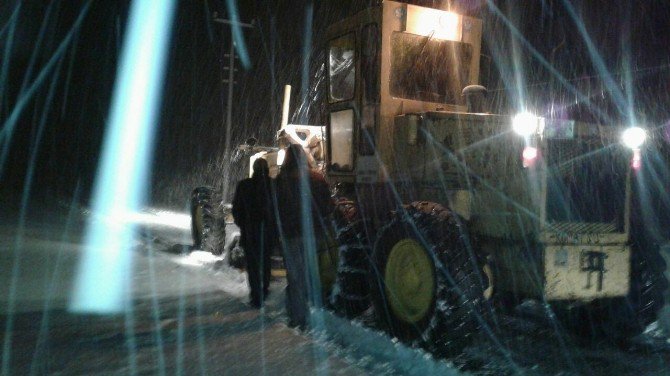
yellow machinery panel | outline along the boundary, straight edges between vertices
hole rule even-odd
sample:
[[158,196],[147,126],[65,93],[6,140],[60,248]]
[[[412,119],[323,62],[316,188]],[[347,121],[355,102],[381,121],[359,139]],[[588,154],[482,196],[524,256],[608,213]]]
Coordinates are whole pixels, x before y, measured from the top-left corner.
[[621,245],[615,246],[581,245],[552,245],[545,248],[544,257],[545,269],[544,273],[545,283],[545,296],[547,300],[564,300],[573,299],[586,300],[609,297],[624,296],[628,293],[630,282],[630,247]]

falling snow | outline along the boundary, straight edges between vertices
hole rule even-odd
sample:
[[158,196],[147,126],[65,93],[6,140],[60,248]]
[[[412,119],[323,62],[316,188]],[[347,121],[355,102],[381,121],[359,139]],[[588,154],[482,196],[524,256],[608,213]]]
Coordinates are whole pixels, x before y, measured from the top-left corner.
[[[670,293],[664,292],[665,305],[644,333],[623,344],[574,334],[557,317],[563,308],[528,299],[508,305],[495,301],[468,336],[472,339],[456,351],[441,352],[427,346],[393,338],[371,309],[345,319],[339,310],[312,309],[313,327],[305,333],[288,327],[284,303],[285,278],[274,276],[267,306],[260,312],[249,307],[246,273],[230,264],[237,229],[229,223],[219,235],[227,250],[220,255],[192,247],[189,199],[194,187],[208,186],[221,193],[227,204],[237,181],[246,176],[248,156],[235,148],[253,136],[262,145],[273,145],[280,122],[283,84],[294,85],[289,123],[326,125],[327,71],[324,41],[327,26],[379,2],[362,0],[318,1],[255,1],[211,0],[180,2],[172,9],[163,1],[28,1],[12,0],[0,3],[0,302],[1,374],[342,374],[564,374],[667,374],[670,361]],[[670,264],[670,61],[666,50],[670,42],[670,6],[662,1],[606,1],[416,0],[409,3],[446,8],[484,21],[480,82],[488,88],[490,112],[505,115],[527,112],[563,124],[570,119],[613,126],[644,126],[647,141],[633,162],[636,172],[631,211],[633,235],[638,242],[661,249],[659,254]],[[615,173],[595,179],[583,171],[557,180],[551,193],[561,197],[560,186],[581,182],[613,187],[578,204],[603,206],[620,198]],[[435,153],[458,158],[427,132],[420,141],[438,146]],[[532,147],[523,151],[524,168],[542,155]],[[499,183],[481,175],[475,183],[493,190]],[[421,85],[430,86],[438,74],[424,70]],[[438,308],[444,317],[455,309],[442,300]],[[552,210],[570,212],[569,204],[557,200]],[[558,127],[551,130],[562,136],[568,130]],[[141,6],[149,10],[141,20]],[[487,158],[499,158],[494,149]],[[435,317],[431,329],[442,323]],[[651,267],[660,268],[660,257]]]

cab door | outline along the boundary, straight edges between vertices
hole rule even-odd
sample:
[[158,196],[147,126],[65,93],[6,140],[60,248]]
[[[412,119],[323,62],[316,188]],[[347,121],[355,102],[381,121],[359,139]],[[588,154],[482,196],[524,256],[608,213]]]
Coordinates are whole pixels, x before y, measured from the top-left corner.
[[358,29],[334,38],[329,41],[327,55],[328,89],[327,102],[328,114],[328,171],[330,176],[353,176],[360,162],[374,155],[376,126],[379,103],[379,40],[377,23],[369,23]]
[[331,173],[337,175],[345,175],[353,173],[354,167],[354,139],[355,133],[357,101],[356,90],[357,67],[356,44],[356,33],[352,31],[329,41],[327,54],[328,88],[328,152],[329,156],[327,169]]

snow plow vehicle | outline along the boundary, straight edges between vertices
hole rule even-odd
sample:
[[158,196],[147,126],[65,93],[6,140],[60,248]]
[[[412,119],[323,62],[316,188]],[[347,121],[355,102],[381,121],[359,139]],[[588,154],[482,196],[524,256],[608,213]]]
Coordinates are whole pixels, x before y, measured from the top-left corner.
[[[663,295],[668,285],[663,273],[666,265],[658,250],[636,235],[633,220],[635,178],[646,133],[641,129],[540,117],[524,111],[514,116],[487,113],[484,87],[478,86],[482,29],[481,20],[451,12],[393,1],[383,2],[328,27],[325,45],[324,129],[319,139],[319,162],[334,192],[337,210],[334,214],[339,252],[336,270],[321,270],[321,275],[337,275],[327,304],[338,313],[351,319],[373,311],[379,327],[403,341],[438,354],[461,345],[492,320],[492,305],[503,306],[529,298],[548,304],[566,324],[620,341],[641,333],[663,306]],[[273,167],[281,166],[280,149],[261,151]],[[207,232],[197,225],[202,202],[194,201],[194,229]]]
[[559,316],[576,318],[576,324],[620,341],[640,333],[663,305],[665,263],[656,249],[631,236],[632,189],[645,135],[644,130],[558,119],[547,119],[525,112],[515,116],[488,114],[482,106],[484,89],[478,85],[482,21],[451,12],[391,1],[384,2],[329,27],[326,45],[326,174],[338,197],[339,268],[331,302],[344,316],[355,317],[372,306],[379,325],[401,340],[436,352],[469,337],[490,318],[491,298],[506,302],[530,298],[552,304]]

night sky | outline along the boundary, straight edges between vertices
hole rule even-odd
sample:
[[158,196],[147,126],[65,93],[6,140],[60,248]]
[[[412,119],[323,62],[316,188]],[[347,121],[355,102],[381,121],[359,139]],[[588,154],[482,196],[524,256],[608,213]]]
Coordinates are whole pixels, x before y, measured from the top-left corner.
[[[0,148],[9,147],[9,158],[0,175],[0,194],[18,197],[25,185],[31,153],[37,152],[32,193],[37,200],[68,200],[78,185],[82,191],[81,200],[85,202],[92,187],[128,11],[127,1],[93,1],[88,8],[85,1],[62,0],[58,1],[5,1],[0,4],[2,70],[0,94],[0,118],[5,124],[32,84],[36,89],[20,114],[12,139],[0,142]],[[223,179],[226,89],[223,83],[229,39],[229,28],[212,22],[214,12],[226,18],[225,2],[214,0],[180,1],[176,14],[155,148],[152,187],[146,187],[156,205],[184,206],[190,189],[199,184],[219,185],[242,176],[234,169],[229,180]],[[485,80],[493,96],[496,111],[512,113],[521,103],[515,81],[508,80],[515,64],[521,68],[525,103],[546,115],[560,107],[571,117],[593,118],[589,106],[574,105],[575,98],[538,59],[539,55],[566,80],[594,100],[590,106],[598,106],[623,123],[627,115],[614,106],[601,71],[589,56],[588,48],[564,0],[513,1],[494,1],[489,5],[479,0],[452,1],[453,8],[485,20],[485,54],[491,57]],[[233,146],[253,135],[265,143],[271,142],[279,122],[282,85],[293,84],[293,111],[296,107],[301,89],[301,69],[306,9],[313,3],[313,46],[317,47],[327,24],[365,8],[369,1],[257,1],[238,1],[242,22],[254,22],[257,28],[245,31],[245,41],[250,52],[251,66],[247,71],[240,67],[235,88],[233,116]],[[629,87],[635,112],[653,127],[663,126],[669,118],[670,63],[670,5],[665,1],[620,1],[592,0],[569,2],[615,83],[624,94]],[[306,111],[294,111],[294,122],[320,123],[318,106],[312,104]],[[58,50],[80,15],[87,7],[81,26],[75,29],[69,44]],[[320,62],[315,57],[309,67],[312,85]],[[527,45],[512,37],[510,24],[527,40]],[[43,81],[35,81],[46,66],[48,71]],[[10,22],[19,3],[18,18]],[[425,4],[442,3],[438,1],[414,1]]]

